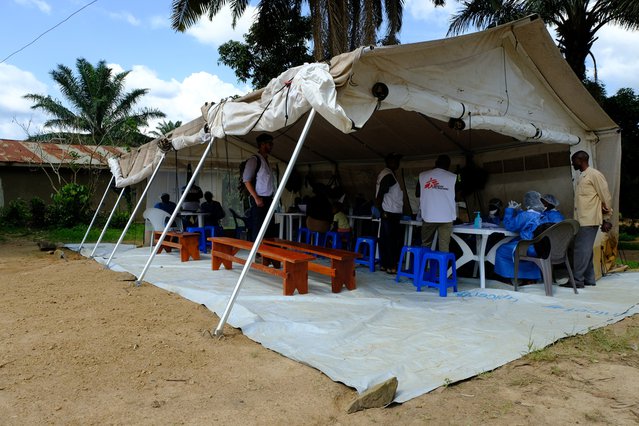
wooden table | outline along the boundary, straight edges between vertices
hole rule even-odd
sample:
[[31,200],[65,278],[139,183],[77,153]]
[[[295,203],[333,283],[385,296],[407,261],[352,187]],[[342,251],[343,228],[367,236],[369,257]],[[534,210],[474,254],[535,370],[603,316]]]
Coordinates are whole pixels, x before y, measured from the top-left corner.
[[349,290],[356,290],[355,258],[361,258],[361,254],[349,251],[316,246],[308,244],[278,239],[269,239],[263,240],[263,245],[265,244],[303,253],[314,255],[313,261],[318,256],[324,257],[330,259],[332,265],[328,266],[313,262],[308,264],[308,270],[326,275],[331,277],[332,293],[339,293],[344,286]]
[[[171,231],[167,232],[164,240],[158,249],[157,253],[161,253],[162,249],[169,253],[175,248],[179,250],[182,262],[187,262],[190,256],[195,260],[200,260],[199,243],[200,234],[196,233],[184,232]],[[153,245],[155,245],[162,233],[162,231],[153,231]]]
[[[283,295],[293,295],[295,290],[300,294],[308,294],[308,267],[309,261],[314,260],[314,256],[269,245],[262,244],[257,252],[262,255],[262,264],[253,263],[251,267],[271,275],[280,276],[283,280]],[[207,239],[212,242],[212,270],[219,270],[222,265],[228,270],[232,269],[232,263],[246,264],[246,259],[235,256],[239,250],[249,250],[253,247],[253,243],[248,241],[225,237],[212,237]],[[275,263],[269,268],[268,263]]]

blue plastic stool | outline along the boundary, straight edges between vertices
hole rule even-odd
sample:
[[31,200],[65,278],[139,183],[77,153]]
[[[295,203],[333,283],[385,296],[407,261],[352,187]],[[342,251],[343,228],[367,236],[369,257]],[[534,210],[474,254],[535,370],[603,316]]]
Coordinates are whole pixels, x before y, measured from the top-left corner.
[[341,236],[338,232],[332,231],[330,231],[325,234],[325,242],[324,246],[329,246],[329,241],[330,243],[330,247],[334,248],[335,249],[341,249],[342,247]]
[[206,248],[209,249],[211,248],[211,242],[207,240],[210,237],[220,237],[224,236],[223,233],[223,227],[221,226],[213,226],[209,225],[204,227],[205,235]]
[[[397,269],[396,282],[400,282],[400,277],[406,277],[412,279],[413,283],[419,280],[419,275],[422,269],[421,264],[424,251],[431,251],[430,247],[416,246],[404,246],[401,251]],[[411,257],[409,263],[409,267],[406,269],[404,268],[405,262],[407,257]],[[427,278],[425,279],[430,280],[430,274]]]
[[311,232],[308,228],[304,227],[300,227],[298,230],[297,239],[298,242],[301,242],[309,244],[311,241]]
[[312,245],[323,247],[325,246],[326,234],[318,231],[310,231],[310,241]]
[[[453,287],[453,291],[457,293],[457,285],[455,257],[453,253],[434,251],[423,251],[420,269],[420,273],[419,280],[413,283],[417,287],[417,291],[421,291],[422,286],[438,288],[440,297],[447,297],[447,287]],[[448,279],[448,267],[452,268],[452,276]],[[437,263],[437,268],[433,267],[433,263]]]
[[368,266],[370,271],[373,272],[375,271],[375,257],[376,253],[377,237],[358,237],[356,241],[355,252],[362,254],[362,258],[358,259],[355,259],[355,263],[364,265]]
[[201,227],[187,227],[186,231],[189,232],[195,233],[199,233],[200,234],[199,239],[199,251],[205,253],[207,252],[207,244],[206,237],[205,228]]

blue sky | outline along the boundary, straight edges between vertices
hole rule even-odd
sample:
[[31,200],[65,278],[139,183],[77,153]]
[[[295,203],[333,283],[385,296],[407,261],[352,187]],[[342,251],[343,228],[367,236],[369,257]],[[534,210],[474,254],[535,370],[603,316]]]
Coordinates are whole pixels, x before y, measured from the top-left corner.
[[[185,33],[177,33],[170,29],[169,20],[171,0],[99,0],[91,4],[92,0],[0,0],[0,60],[4,59],[80,9],[86,7],[27,47],[0,63],[0,138],[21,139],[41,131],[45,117],[40,113],[30,109],[30,102],[21,98],[26,93],[49,94],[56,98],[60,96],[48,73],[60,63],[75,69],[76,58],[83,57],[94,64],[103,59],[117,71],[131,70],[126,84],[131,88],[149,88],[141,106],[158,108],[167,114],[167,120],[188,121],[200,115],[200,106],[206,101],[217,101],[224,97],[249,92],[252,88],[237,81],[232,70],[217,64],[219,45],[231,39],[241,40],[254,18],[254,7],[249,8],[234,30],[231,26],[230,13],[226,9],[211,22],[206,18]],[[598,32],[599,38],[594,47],[600,79],[605,83],[610,95],[623,86],[639,90],[639,32],[628,32],[612,26]],[[400,40],[406,43],[436,39],[445,37],[449,16],[457,6],[457,2],[449,0],[447,8],[434,8],[430,0],[405,0],[404,22]]]

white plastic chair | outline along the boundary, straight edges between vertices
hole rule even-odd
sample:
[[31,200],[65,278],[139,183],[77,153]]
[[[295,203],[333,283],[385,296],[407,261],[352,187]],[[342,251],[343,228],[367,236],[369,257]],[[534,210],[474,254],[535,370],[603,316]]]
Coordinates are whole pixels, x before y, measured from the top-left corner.
[[[143,212],[143,216],[145,220],[149,221],[154,231],[163,231],[167,222],[170,219],[171,215],[165,211],[157,208],[148,208]],[[169,230],[177,230],[182,231],[182,224],[180,219],[176,218],[174,227],[170,227]],[[153,238],[151,238],[150,243],[151,247],[153,244]]]

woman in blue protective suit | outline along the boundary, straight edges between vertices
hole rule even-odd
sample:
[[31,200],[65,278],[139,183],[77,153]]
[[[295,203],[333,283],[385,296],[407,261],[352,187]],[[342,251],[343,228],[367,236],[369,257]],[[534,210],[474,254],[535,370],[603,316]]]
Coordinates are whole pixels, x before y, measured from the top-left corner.
[[[545,207],[541,201],[541,195],[536,191],[529,191],[524,196],[524,206],[525,210],[519,210],[519,204],[514,201],[510,201],[505,211],[503,220],[505,229],[514,232],[519,232],[520,236],[505,244],[497,249],[495,261],[495,272],[505,278],[514,278],[514,251],[519,239],[530,240],[534,239],[533,232],[541,223],[542,213]],[[538,267],[534,263],[520,260],[518,272],[518,279],[531,280],[536,280],[541,279],[541,273]],[[528,248],[528,256],[535,256],[534,246]]]
[[541,223],[558,223],[565,220],[564,216],[555,208],[559,206],[559,200],[551,194],[546,194],[541,197],[541,200],[545,208],[544,212],[542,214],[542,218]]

